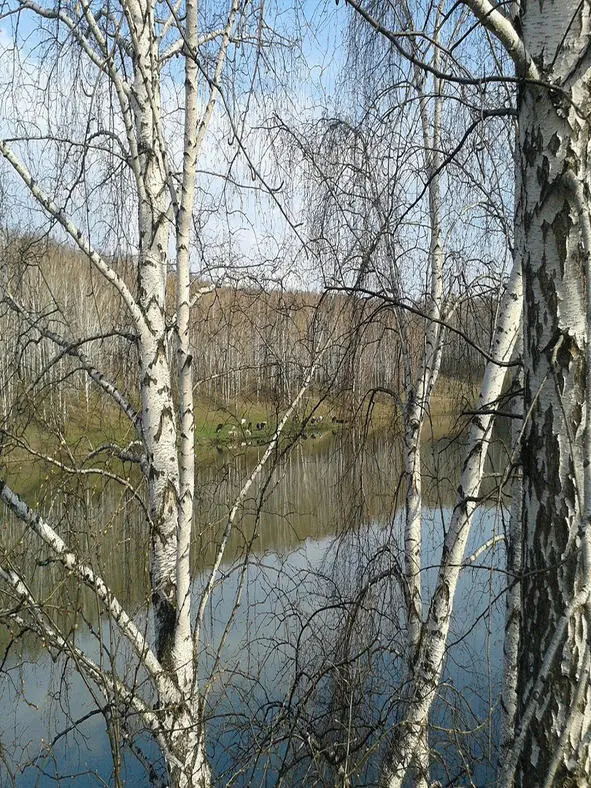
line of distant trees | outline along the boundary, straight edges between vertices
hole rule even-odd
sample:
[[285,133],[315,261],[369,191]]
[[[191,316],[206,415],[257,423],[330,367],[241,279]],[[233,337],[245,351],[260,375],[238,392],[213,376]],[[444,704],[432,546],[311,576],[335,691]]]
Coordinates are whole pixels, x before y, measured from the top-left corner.
[[[320,397],[330,390],[330,396],[343,406],[352,402],[346,393],[357,392],[356,408],[370,391],[400,385],[401,348],[393,307],[379,297],[336,290],[320,293],[283,290],[258,291],[239,287],[218,286],[198,297],[191,328],[196,393],[223,408],[238,408],[245,400],[282,408],[298,391],[311,357],[326,336],[335,337],[315,373],[315,391]],[[137,398],[137,355],[132,326],[126,330],[125,307],[79,252],[45,237],[3,232],[0,251],[3,260],[0,308],[0,329],[4,350],[0,358],[0,407],[4,419],[14,405],[65,421],[69,403],[75,402],[90,407],[92,383],[78,356],[65,347],[57,350],[51,334],[65,334],[79,342],[78,349],[133,397]],[[461,382],[473,382],[481,375],[484,364],[479,348],[489,348],[497,307],[495,293],[465,299],[456,309],[445,342],[442,364],[443,375]],[[410,334],[417,360],[424,340],[424,320],[415,304]],[[134,281],[134,260],[118,259],[115,266],[125,280]]]

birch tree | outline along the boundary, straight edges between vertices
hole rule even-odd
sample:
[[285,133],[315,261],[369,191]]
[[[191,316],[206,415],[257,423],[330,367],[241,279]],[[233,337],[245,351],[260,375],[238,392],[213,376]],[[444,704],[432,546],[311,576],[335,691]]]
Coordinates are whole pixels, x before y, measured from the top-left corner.
[[[404,281],[406,273],[400,261],[397,235],[405,230],[397,230],[397,214],[402,211],[394,197],[390,206],[395,214],[387,219],[388,207],[383,208],[383,224],[387,225],[386,236],[385,267],[390,269],[387,289],[401,306],[396,312],[395,324],[400,336],[402,351],[401,397],[399,403],[402,424],[405,497],[404,558],[404,596],[406,616],[406,667],[410,680],[415,670],[415,657],[419,647],[423,617],[421,571],[423,495],[422,490],[421,442],[424,426],[429,413],[432,394],[440,372],[444,340],[443,326],[453,309],[444,285],[444,236],[441,199],[442,146],[441,142],[443,97],[441,81],[437,77],[429,84],[419,66],[411,66],[408,102],[417,102],[422,139],[422,159],[417,169],[427,181],[427,200],[428,250],[424,276],[429,291],[421,296],[425,301],[424,341],[421,348],[416,348],[411,336],[412,316],[404,310],[404,304],[409,295]],[[424,727],[411,769],[415,786],[427,786],[429,767],[428,729]],[[435,13],[431,34],[433,45],[431,65],[436,69],[439,61],[439,44],[442,6]],[[407,2],[402,2],[399,9],[400,21],[411,28],[415,27],[413,16]],[[355,288],[368,288],[367,276],[361,269]],[[399,120],[401,133],[407,121],[404,112]],[[390,391],[396,392],[397,382],[390,381]],[[369,264],[377,267],[373,258]]]
[[[66,543],[55,524],[27,504],[3,477],[0,481],[0,500],[47,549],[54,563],[93,592],[111,623],[126,642],[150,689],[141,690],[126,681],[102,651],[98,660],[65,636],[40,605],[20,568],[3,552],[0,575],[13,603],[4,618],[37,634],[54,654],[66,653],[85,677],[101,689],[107,704],[124,720],[128,712],[139,717],[161,747],[166,763],[168,784],[182,786],[209,786],[212,780],[205,753],[204,708],[199,676],[203,622],[237,512],[253,483],[273,453],[282,430],[315,372],[311,364],[298,394],[279,423],[272,440],[230,509],[211,570],[197,600],[192,595],[189,559],[195,502],[195,421],[190,333],[192,306],[212,285],[202,287],[192,273],[197,165],[218,108],[225,100],[222,90],[227,63],[261,23],[258,9],[241,0],[209,6],[192,1],[173,4],[131,0],[118,7],[88,2],[45,5],[21,0],[3,7],[4,18],[30,26],[40,46],[48,42],[59,51],[55,66],[34,60],[34,68],[50,71],[47,90],[60,92],[61,65],[71,55],[82,107],[89,107],[81,140],[55,136],[50,106],[47,113],[48,132],[36,134],[34,117],[25,115],[11,139],[0,139],[0,151],[13,176],[38,208],[74,245],[125,306],[129,346],[138,359],[139,402],[97,367],[87,349],[88,338],[57,330],[47,316],[35,312],[3,281],[3,302],[60,354],[72,357],[102,395],[111,399],[134,429],[133,452],[109,446],[123,461],[139,461],[148,494],[146,513],[150,536],[150,582],[154,627],[153,639],[121,603],[97,571]],[[125,172],[115,186],[130,196],[132,207],[126,214],[132,225],[124,229],[135,243],[135,282],[86,228],[93,227],[75,201],[76,189],[96,157]],[[53,180],[42,169],[52,161],[35,158],[47,140],[50,151],[69,147],[82,172],[67,183],[67,159]],[[46,458],[65,472],[76,473],[69,462]],[[92,188],[106,188],[111,181],[101,177]],[[19,43],[16,32],[12,53],[19,60]],[[94,206],[100,217],[106,198]],[[180,94],[179,103],[171,109],[170,101]],[[73,106],[66,127],[76,116]]]
[[[523,488],[521,594],[520,646],[516,687],[516,724],[501,778],[503,784],[543,785],[586,784],[589,780],[589,703],[588,591],[589,433],[587,408],[589,383],[588,326],[589,189],[587,168],[589,83],[589,6],[587,2],[512,3],[510,13],[488,1],[463,0],[486,32],[492,33],[514,63],[518,113],[517,177],[515,207],[515,267],[509,301],[495,351],[506,360],[511,350],[519,320],[520,269],[523,273],[524,324],[525,424],[523,444]],[[481,418],[474,424],[458,502],[446,540],[438,581],[421,638],[410,707],[398,732],[383,771],[383,785],[400,786],[416,752],[441,673],[458,567],[461,560],[489,425]],[[500,392],[500,368],[487,370],[482,395],[490,404]],[[361,4],[351,2],[357,13],[379,33],[390,34]],[[468,73],[461,76],[446,72],[446,79],[474,84]],[[416,59],[395,34],[391,39],[416,63]]]
[[523,445],[523,527],[521,645],[518,667],[515,741],[501,777],[504,783],[552,785],[587,782],[591,779],[589,698],[590,692],[589,631],[589,456],[589,346],[589,174],[588,170],[590,49],[589,45],[590,4],[586,3],[522,3],[511,20],[485,3],[466,3],[503,44],[515,62],[520,86],[518,96],[519,126],[515,222],[516,256],[522,260],[525,294],[524,318],[525,430]]
[[[446,326],[462,298],[473,298],[479,281],[469,294],[456,289],[454,260],[463,259],[467,232],[460,231],[475,207],[499,218],[505,247],[510,223],[505,220],[506,205],[494,193],[503,189],[493,181],[471,189],[476,145],[472,137],[487,138],[481,123],[513,112],[485,101],[478,92],[458,91],[446,77],[448,67],[455,76],[455,61],[446,54],[461,48],[466,32],[466,14],[448,13],[444,3],[427,3],[424,7],[402,1],[387,4],[351,3],[357,15],[353,45],[363,51],[351,73],[356,85],[363,82],[361,105],[350,111],[355,121],[331,121],[330,129],[338,128],[334,144],[334,165],[339,179],[327,177],[326,196],[320,208],[323,218],[337,195],[335,231],[326,219],[316,235],[332,240],[332,248],[342,249],[343,237],[353,239],[340,255],[336,284],[358,299],[373,299],[394,314],[392,330],[398,334],[401,347],[399,380],[388,379],[382,387],[393,395],[401,415],[405,501],[401,553],[405,638],[404,642],[406,689],[401,691],[410,716],[395,735],[391,758],[401,757],[403,765],[397,778],[390,774],[391,760],[384,767],[384,781],[409,778],[417,785],[429,784],[429,713],[441,676],[453,604],[439,608],[436,593],[430,606],[422,591],[422,547],[425,524],[422,489],[421,440],[442,362]],[[487,348],[489,365],[474,418],[458,502],[446,535],[442,558],[441,583],[453,599],[473,515],[477,506],[496,404],[510,363],[520,318],[521,290],[519,269],[515,269],[510,279],[491,349]],[[423,660],[434,656],[438,671],[413,718],[417,689],[425,683]],[[402,753],[407,723],[412,747]],[[348,170],[346,163],[347,140],[354,151]],[[422,326],[419,342],[411,335],[417,325]],[[485,241],[492,257],[492,232]],[[466,125],[460,132],[458,115]],[[369,322],[367,307],[362,317]]]

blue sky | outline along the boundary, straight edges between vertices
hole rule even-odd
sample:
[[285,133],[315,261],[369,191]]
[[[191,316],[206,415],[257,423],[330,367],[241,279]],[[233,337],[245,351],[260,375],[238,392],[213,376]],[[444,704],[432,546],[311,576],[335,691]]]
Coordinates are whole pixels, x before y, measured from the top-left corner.
[[[357,96],[364,86],[346,79],[347,35],[351,12],[344,3],[278,0],[267,8],[267,21],[281,45],[272,51],[264,49],[257,61],[255,49],[231,49],[228,67],[237,71],[232,85],[224,88],[224,101],[219,100],[199,161],[197,228],[194,269],[206,268],[215,280],[235,274],[234,281],[271,280],[292,287],[312,287],[320,285],[318,261],[306,246],[309,199],[304,186],[304,167],[299,157],[289,150],[286,135],[275,132],[279,122],[300,130],[322,118],[357,118]],[[44,137],[102,140],[98,134],[103,128],[122,135],[122,122],[112,109],[105,81],[97,87],[91,70],[81,81],[82,72],[65,48],[55,62],[44,58],[43,35],[33,24],[30,12],[18,19],[18,48],[10,43],[16,17],[5,18],[0,29],[0,135],[16,138],[32,134],[41,139],[14,146],[28,160],[36,178],[64,205],[97,247],[108,251],[133,250],[137,239],[133,190],[120,158],[95,151],[81,157],[79,148],[47,142]],[[182,59],[177,59],[166,69],[162,84],[164,126],[169,154],[179,167],[182,157],[182,111],[178,107],[178,96],[182,97]],[[5,184],[17,213],[4,212],[4,221],[25,228],[46,226],[44,214],[31,201],[26,190],[4,162]],[[466,60],[479,67],[478,49],[470,39],[463,47]],[[413,263],[420,281],[421,255]],[[249,158],[236,142],[236,129]],[[228,108],[238,129],[230,128]],[[471,225],[477,247],[477,224]],[[458,217],[466,209],[458,203]],[[408,128],[409,141],[415,130]]]

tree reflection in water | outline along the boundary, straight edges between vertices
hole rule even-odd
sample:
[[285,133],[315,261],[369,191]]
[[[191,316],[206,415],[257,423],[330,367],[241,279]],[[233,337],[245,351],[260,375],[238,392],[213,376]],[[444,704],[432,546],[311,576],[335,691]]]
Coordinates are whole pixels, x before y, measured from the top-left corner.
[[[376,435],[355,447],[352,436],[299,446],[278,465],[272,485],[257,489],[245,503],[211,601],[200,669],[206,687],[209,753],[220,785],[375,784],[380,749],[404,711],[405,676],[401,524],[396,493],[401,467],[396,443]],[[15,644],[6,630],[0,630],[4,659],[1,688],[6,712],[0,723],[6,775],[14,774],[18,785],[34,784],[42,775],[76,775],[79,780],[110,780],[113,768],[111,748],[100,696],[84,684],[65,656],[53,663],[34,639],[24,636]],[[503,579],[493,570],[502,564],[501,543],[480,555],[462,575],[445,677],[433,712],[430,745],[441,755],[433,773],[442,780],[454,780],[463,772],[463,751],[470,749],[470,762],[478,764],[472,779],[485,780],[496,766],[496,708],[502,675]],[[51,501],[52,511],[144,626],[148,628],[147,535],[142,529],[143,518],[132,501],[107,489],[65,494]],[[231,502],[256,454],[220,455],[199,473],[201,502],[193,547],[194,594],[198,594]],[[102,646],[114,669],[132,674],[139,693],[145,691],[142,673],[129,652],[99,616],[96,602],[88,591],[57,582],[35,590],[46,600],[45,611],[98,655]],[[425,446],[425,539],[423,556],[425,599],[433,586],[445,527],[456,494],[451,485],[462,453],[458,442],[447,441]],[[160,757],[148,734],[139,730],[123,749],[122,775],[131,784],[145,784],[147,777],[140,751],[150,762]],[[487,505],[476,519],[468,554],[502,530],[503,507]],[[30,566],[32,578],[47,578],[47,573],[35,573],[33,564],[46,559],[39,545],[19,545],[10,524],[5,531],[5,549]],[[500,442],[492,456],[502,469],[504,460]]]

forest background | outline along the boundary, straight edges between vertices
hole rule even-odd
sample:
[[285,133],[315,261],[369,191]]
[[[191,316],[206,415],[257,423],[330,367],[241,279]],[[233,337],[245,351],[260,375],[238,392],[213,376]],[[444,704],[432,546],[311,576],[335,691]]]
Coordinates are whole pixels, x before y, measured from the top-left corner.
[[[29,662],[44,648],[58,667],[60,722],[37,756],[15,746],[2,751],[8,780],[60,765],[58,741],[82,738],[85,719],[101,717],[112,755],[107,779],[118,786],[139,762],[146,782],[175,785],[254,784],[425,785],[474,779],[506,785],[583,785],[591,779],[589,606],[591,430],[586,404],[591,384],[589,273],[589,2],[400,1],[333,4],[150,2],[40,4],[17,0],[2,5],[0,46],[2,198],[0,498],[5,507],[0,563],[7,686],[27,704]],[[340,504],[321,568],[304,553],[291,562],[267,555],[259,542],[274,492],[305,442],[334,459],[331,487]],[[472,662],[471,676],[487,675],[486,703],[467,724],[449,672],[457,660],[455,631],[468,615],[467,632],[488,621],[487,635],[503,642],[504,664]],[[241,617],[256,615],[253,570],[279,560],[273,590],[286,604],[273,610],[271,632],[255,627],[235,652]],[[367,490],[384,445],[389,445],[387,503],[376,518]],[[142,593],[129,593],[111,573],[112,557],[122,554],[123,566],[143,569]],[[76,715],[67,704],[65,688],[75,675],[85,685],[92,710]],[[437,463],[437,438],[458,436],[462,463]],[[453,606],[465,582],[487,600],[484,610]],[[220,493],[213,516],[204,503],[212,478]],[[109,494],[117,514],[94,509],[95,498]],[[225,756],[214,756],[222,730]]]

